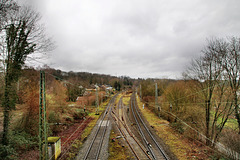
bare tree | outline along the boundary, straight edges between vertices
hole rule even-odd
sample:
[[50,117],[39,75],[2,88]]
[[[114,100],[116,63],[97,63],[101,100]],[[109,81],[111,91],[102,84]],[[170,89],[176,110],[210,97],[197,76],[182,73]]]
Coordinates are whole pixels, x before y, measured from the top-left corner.
[[235,116],[237,120],[238,124],[239,132],[238,132],[240,135],[240,112],[238,100],[239,100],[238,93],[239,93],[240,81],[240,42],[240,38],[234,37],[230,38],[229,38],[227,42],[227,50],[226,48],[225,52],[221,52],[222,59],[223,63],[224,71],[225,69],[226,78],[226,80],[227,78],[234,96],[234,100]]
[[7,17],[6,23],[2,30],[2,34],[5,40],[5,44],[2,44],[2,46],[5,46],[5,55],[4,59],[6,72],[5,75],[4,99],[3,100],[2,105],[4,108],[4,117],[3,132],[3,136],[2,141],[4,145],[8,145],[8,130],[10,118],[9,115],[11,110],[15,108],[16,95],[15,88],[15,84],[19,77],[21,69],[28,55],[38,51],[39,52],[45,52],[50,49],[51,44],[50,39],[46,38],[44,34],[44,30],[43,26],[39,24],[40,14],[34,11],[28,7],[20,7],[19,10],[10,13]]
[[229,88],[228,82],[224,80],[220,80],[220,81],[216,87],[214,93],[213,99],[213,103],[214,109],[212,113],[213,117],[212,121],[211,122],[211,134],[212,146],[216,146],[215,145],[218,140],[219,136],[223,129],[225,125],[228,120],[229,116],[232,115],[233,111],[233,95],[230,89]]
[[6,24],[9,18],[9,14],[12,12],[14,12],[18,10],[19,8],[19,7],[16,2],[15,2],[12,0],[1,0],[0,5],[0,31],[2,31],[2,30]]
[[203,101],[203,105],[205,109],[205,134],[207,138],[206,140],[206,144],[209,145],[212,143],[208,140],[211,138],[210,133],[211,112],[213,104],[213,97],[215,88],[221,83],[221,80],[223,75],[223,71],[220,61],[218,54],[216,50],[219,46],[220,45],[213,40],[209,40],[207,45],[202,52],[203,56],[198,59],[193,60],[193,61],[191,65],[188,69],[186,73],[187,76],[191,79],[197,80],[195,84],[194,82],[196,88],[198,88],[199,98],[200,96],[201,101]]

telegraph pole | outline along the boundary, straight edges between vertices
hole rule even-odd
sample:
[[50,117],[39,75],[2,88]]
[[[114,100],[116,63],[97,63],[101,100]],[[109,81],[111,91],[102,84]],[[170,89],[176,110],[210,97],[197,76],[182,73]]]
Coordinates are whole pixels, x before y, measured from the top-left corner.
[[103,101],[103,94],[101,92],[101,106],[103,106],[103,103],[102,105]]
[[157,110],[158,106],[158,96],[157,83],[155,83],[155,110]]
[[99,107],[98,94],[98,86],[96,84],[96,104],[95,102],[96,106],[96,111],[95,115],[99,115]]
[[45,86],[45,73],[44,71],[40,71],[40,88],[39,93],[40,91],[39,98],[39,159],[41,160],[45,159],[46,160],[48,159],[48,146],[47,135],[48,133],[47,128],[46,111],[46,103]]
[[142,92],[141,83],[140,86],[140,99],[142,102]]
[[158,113],[159,118],[160,116],[160,112],[161,108],[159,104],[158,103],[158,92],[157,83],[155,83],[155,103],[156,109]]

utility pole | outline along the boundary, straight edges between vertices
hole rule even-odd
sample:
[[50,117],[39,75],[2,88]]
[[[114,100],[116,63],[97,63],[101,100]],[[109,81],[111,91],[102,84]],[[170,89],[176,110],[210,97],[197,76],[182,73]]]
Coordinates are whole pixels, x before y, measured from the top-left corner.
[[45,86],[45,73],[44,71],[40,71],[40,88],[39,93],[40,91],[39,98],[39,159],[41,160],[45,159],[46,160],[48,159],[48,146],[47,135],[48,133],[47,128],[46,111],[46,103]]
[[160,118],[160,114],[161,108],[159,104],[158,103],[158,90],[157,83],[155,83],[155,103],[158,114],[159,119]]
[[142,102],[142,92],[141,83],[140,86],[140,99]]
[[98,94],[98,86],[96,85],[95,84],[96,88],[96,104],[95,102],[96,106],[96,111],[95,115],[99,115],[99,107]]
[[157,112],[158,104],[158,94],[157,83],[155,83],[155,109]]

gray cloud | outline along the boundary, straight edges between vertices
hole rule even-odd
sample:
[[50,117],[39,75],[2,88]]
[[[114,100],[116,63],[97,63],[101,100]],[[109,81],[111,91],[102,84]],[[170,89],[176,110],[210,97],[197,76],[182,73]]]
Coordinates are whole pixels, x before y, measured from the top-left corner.
[[206,38],[212,37],[239,36],[240,30],[240,13],[237,8],[240,4],[239,0],[197,0],[193,1],[187,0],[175,0],[171,1],[161,0],[133,0],[129,1],[113,0],[104,0],[100,1],[96,0],[72,0],[68,1],[60,0],[40,0],[36,1],[24,0],[34,5],[38,6],[43,16],[43,20],[46,24],[49,33],[54,36],[58,46],[48,61],[53,66],[64,70],[85,71],[117,75],[125,75],[133,77],[157,77],[180,78],[182,72],[191,59],[200,55],[202,49],[206,43]]

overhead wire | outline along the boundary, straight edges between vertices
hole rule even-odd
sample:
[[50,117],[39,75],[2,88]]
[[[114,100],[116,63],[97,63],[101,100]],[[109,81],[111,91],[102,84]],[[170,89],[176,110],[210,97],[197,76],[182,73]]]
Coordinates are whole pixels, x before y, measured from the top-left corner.
[[[66,80],[65,80],[62,78],[52,74],[46,71],[45,72],[45,73],[55,78],[60,80],[64,83],[69,84],[73,86],[79,87],[79,85],[74,84]],[[34,61],[35,61],[44,65],[46,65],[46,64],[31,57],[27,57],[29,58]]]
[[[45,72],[45,73],[55,78],[55,79],[59,79],[60,80],[64,83],[69,84],[73,86],[79,87],[79,85],[77,85],[67,81],[68,80],[64,80],[64,79],[50,73],[46,71]],[[86,123],[82,122],[80,126],[69,136],[62,146],[63,147],[70,139],[77,131],[81,126],[82,128],[82,125]],[[80,136],[78,136],[71,144],[65,152],[61,155],[60,159],[62,159],[63,156],[68,152],[71,147],[74,142],[75,144],[76,139]],[[46,64],[35,59],[30,57],[27,58],[29,58],[34,61],[35,61],[44,65],[46,65]],[[83,121],[85,121],[91,118],[93,116],[89,116],[88,118]],[[54,153],[52,156],[52,157],[49,158],[49,160],[53,158],[55,155]]]
[[[90,116],[82,122],[78,127],[67,139],[61,147],[63,147],[70,139],[77,131],[78,130],[80,130],[78,129],[84,125],[82,124],[86,124],[85,121],[86,121],[92,117],[93,116]],[[68,152],[72,145],[76,140],[76,138],[77,140],[79,136],[77,136],[72,143],[71,143],[66,151],[62,153],[60,158],[58,159],[62,159],[63,156]],[[56,155],[54,153],[53,156],[48,159],[50,160]],[[53,152],[55,153],[57,151]]]
[[209,89],[213,88],[222,84],[226,82],[221,82],[223,83],[217,83],[219,84],[209,87],[207,87],[201,90],[190,94],[179,98],[174,100],[173,102],[186,98],[197,94]]
[[[211,142],[214,143],[214,142],[201,133],[199,132],[195,129],[179,118],[175,115],[171,113],[169,114],[169,112],[164,110],[160,110],[172,116],[173,116],[178,119],[185,125],[207,139]],[[217,86],[222,84],[224,83],[220,83],[214,86],[208,87],[201,90],[188,95],[177,99],[173,101],[177,101],[182,99],[185,98],[195,95],[204,91],[210,88],[216,87]],[[65,83],[75,86],[79,87],[78,85],[74,84],[63,79],[50,73],[45,71],[47,74],[53,77],[63,81]],[[30,57],[27,57],[35,61],[44,65],[46,65],[45,63],[41,62]],[[204,103],[186,103],[189,104],[206,104]],[[78,128],[75,131],[68,139],[70,139],[73,134],[75,133]],[[224,103],[231,103],[229,102],[221,102]],[[73,143],[72,144],[77,140],[75,139]],[[225,150],[227,149],[223,148],[221,148]],[[215,145],[219,145],[217,144],[215,143]],[[207,146],[207,147],[211,148],[208,146]],[[68,151],[70,149],[69,147]],[[168,102],[163,102],[166,103]],[[64,154],[66,154],[65,152]]]
[[[207,140],[208,140],[213,144],[216,146],[217,146],[222,149],[226,152],[227,152],[227,149],[222,146],[218,143],[217,143],[212,140],[208,138],[200,132],[194,128],[178,117],[174,114],[165,110],[161,109],[162,113],[163,111],[164,113],[169,115],[175,118],[176,118],[183,124],[189,128],[197,133],[203,137]],[[202,142],[197,139],[194,140],[196,140],[210,149],[214,151],[215,151],[215,150],[208,146],[206,144]],[[222,152],[221,154],[225,157],[226,157]]]
[[[210,142],[216,146],[217,146],[226,152],[227,152],[227,149],[222,146],[218,143],[217,143],[210,139],[194,128],[186,123],[186,122],[181,119],[174,114],[169,112],[165,110],[160,110],[167,114],[173,117],[178,119],[180,121],[186,126],[194,131],[203,137],[207,140],[211,141]],[[214,149],[208,146],[204,143],[200,141],[199,140],[194,138],[196,140],[210,149],[214,151],[215,151]],[[226,158],[227,158],[226,155],[225,156],[222,152],[221,154]]]

